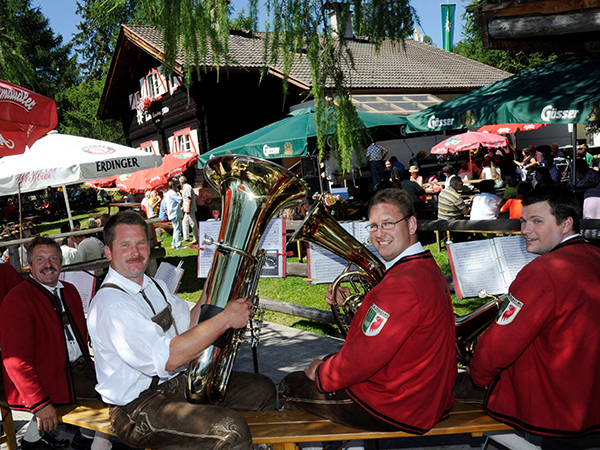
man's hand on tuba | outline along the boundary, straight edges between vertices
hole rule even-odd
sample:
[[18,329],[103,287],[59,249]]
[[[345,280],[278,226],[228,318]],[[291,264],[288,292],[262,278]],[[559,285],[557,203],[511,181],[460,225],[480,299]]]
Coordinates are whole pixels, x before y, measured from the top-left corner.
[[326,298],[328,305],[332,305],[337,304],[337,306],[342,306],[344,301],[350,294],[350,289],[346,287],[339,287],[336,292],[335,301],[332,289],[334,284],[330,284],[327,289]]
[[227,314],[227,323],[229,324],[229,328],[234,329],[240,329],[246,327],[249,320],[254,314],[252,310],[250,301],[246,298],[241,298],[230,301],[226,306],[222,314]]

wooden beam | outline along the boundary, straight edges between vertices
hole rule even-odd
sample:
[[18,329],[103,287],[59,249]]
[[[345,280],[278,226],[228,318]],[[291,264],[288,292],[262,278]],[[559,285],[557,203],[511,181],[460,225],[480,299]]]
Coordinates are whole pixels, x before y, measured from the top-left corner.
[[561,0],[532,0],[528,1],[518,1],[506,2],[490,5],[485,5],[473,9],[478,13],[489,13],[491,17],[501,17],[520,16],[536,14],[540,15],[544,15],[566,13],[600,7],[600,0],[571,0],[567,1]]
[[518,39],[543,36],[567,35],[574,34],[600,31],[600,9],[594,9],[585,11],[567,14],[543,15],[537,16],[515,17],[499,18],[491,20],[488,24],[489,35],[494,39]]
[[327,311],[281,301],[263,298],[260,298],[259,303],[260,307],[269,311],[277,312],[302,318],[335,324],[335,321],[331,312]]

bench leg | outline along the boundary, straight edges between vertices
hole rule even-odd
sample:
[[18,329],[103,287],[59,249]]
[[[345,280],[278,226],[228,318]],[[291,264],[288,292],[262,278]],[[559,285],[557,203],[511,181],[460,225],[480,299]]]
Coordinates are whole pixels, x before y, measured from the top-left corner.
[[15,428],[11,410],[5,406],[0,406],[1,415],[2,419],[2,424],[7,445],[8,450],[17,450],[16,435]]

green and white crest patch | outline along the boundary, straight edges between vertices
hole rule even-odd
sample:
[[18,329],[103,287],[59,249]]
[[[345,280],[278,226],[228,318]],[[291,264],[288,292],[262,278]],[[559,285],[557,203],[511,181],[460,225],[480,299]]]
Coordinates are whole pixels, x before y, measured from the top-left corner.
[[386,312],[377,306],[378,305],[373,304],[368,310],[362,325],[362,329],[363,333],[367,336],[375,336],[379,334],[385,325],[389,317],[389,313]]

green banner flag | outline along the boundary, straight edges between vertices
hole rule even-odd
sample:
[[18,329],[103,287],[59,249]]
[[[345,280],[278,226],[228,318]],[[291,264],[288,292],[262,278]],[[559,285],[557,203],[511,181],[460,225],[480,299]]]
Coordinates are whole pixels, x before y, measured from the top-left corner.
[[453,45],[453,40],[455,21],[455,14],[456,4],[441,4],[442,19],[443,41],[443,49],[447,51],[452,51]]

